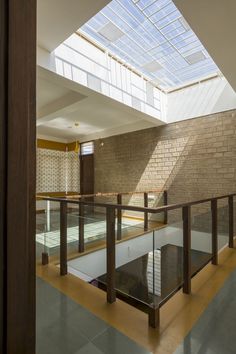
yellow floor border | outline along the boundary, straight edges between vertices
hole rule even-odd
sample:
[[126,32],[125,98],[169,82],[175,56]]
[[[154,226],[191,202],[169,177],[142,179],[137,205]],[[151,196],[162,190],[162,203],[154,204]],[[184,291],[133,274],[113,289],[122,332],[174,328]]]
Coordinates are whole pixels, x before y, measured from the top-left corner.
[[106,293],[100,290],[72,275],[60,277],[58,267],[52,264],[45,266],[37,265],[37,275],[69,297],[86,308],[99,317],[150,351],[156,354],[173,354],[179,344],[184,338],[211,301],[220,289],[232,271],[236,269],[236,249],[224,248],[219,255],[219,266],[214,266],[209,264],[192,279],[192,295],[185,295],[180,291],[174,295],[161,309],[160,314],[161,318],[160,329],[153,329],[148,326],[148,318],[146,314],[119,300],[115,303],[111,305],[106,303]]

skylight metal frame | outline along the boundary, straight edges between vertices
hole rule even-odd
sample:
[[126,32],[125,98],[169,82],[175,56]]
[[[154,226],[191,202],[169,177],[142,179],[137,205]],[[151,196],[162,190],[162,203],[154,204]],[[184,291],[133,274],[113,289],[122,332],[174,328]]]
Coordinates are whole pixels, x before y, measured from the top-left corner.
[[[119,17],[122,21],[126,23],[130,28],[132,30],[138,34],[136,35],[140,35],[127,23],[127,21],[123,19],[118,15]],[[123,52],[126,57],[127,55],[125,51],[124,51],[115,44],[112,45],[120,51]],[[111,20],[105,15],[103,15],[107,20],[116,25],[113,20]],[[151,60],[155,61],[156,60],[150,53],[151,59]],[[132,41],[133,41],[131,36],[128,33],[127,36]],[[136,43],[140,48],[141,50],[142,48],[142,46],[140,44]],[[114,14],[115,17],[117,14],[112,10],[112,11]],[[152,50],[156,48],[157,46],[154,47],[149,50]],[[176,76],[176,78],[181,84],[181,82]],[[141,28],[142,26],[145,30],[145,28],[141,23]],[[162,82],[164,80],[158,79]],[[170,72],[171,76],[172,75],[174,74]],[[168,71],[170,70],[166,69],[164,69]],[[88,26],[92,29],[89,25]],[[154,35],[153,38],[155,39]],[[123,7],[122,4],[121,6]]]
[[[214,75],[219,70],[209,55],[174,4],[172,0],[159,0],[147,1],[147,6],[143,6],[145,1],[141,0],[113,0],[108,5],[84,25],[81,29],[83,35],[88,36],[103,46],[114,57],[118,57],[123,61],[140,72],[141,76],[147,77],[148,81],[158,81],[162,90],[168,91],[181,85],[185,86],[190,81],[198,81],[202,79],[201,71],[205,76]],[[126,34],[113,42],[101,37],[99,30],[108,23],[111,23]],[[186,57],[199,51],[202,51],[205,58],[195,63],[190,64]],[[149,72],[143,68],[153,61],[158,62],[163,68],[154,72]],[[138,53],[134,55],[130,50],[132,42]],[[148,13],[147,9],[153,6],[153,12]],[[167,26],[171,26],[167,32],[164,30]],[[164,12],[169,6],[169,12]],[[159,33],[160,35],[157,40],[156,35]],[[185,26],[181,19],[188,25]],[[177,24],[173,28],[171,24]],[[159,13],[161,18],[157,19]],[[117,8],[122,10],[117,12]],[[165,19],[170,19],[166,23]],[[150,42],[146,40],[150,37]],[[154,46],[155,41],[158,43]],[[149,22],[148,29],[146,27]]]

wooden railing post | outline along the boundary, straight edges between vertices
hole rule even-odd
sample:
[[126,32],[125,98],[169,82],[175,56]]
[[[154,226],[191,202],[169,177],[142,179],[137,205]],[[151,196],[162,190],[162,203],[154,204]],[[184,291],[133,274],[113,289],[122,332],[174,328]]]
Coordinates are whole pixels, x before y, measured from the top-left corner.
[[[119,209],[117,211],[117,240],[121,240],[122,238],[122,211],[123,210]],[[122,204],[122,194],[118,194],[117,197],[117,204]]]
[[67,273],[67,202],[63,201],[61,201],[60,204],[60,275],[66,275]]
[[84,251],[84,205],[85,204],[81,203],[79,205],[79,247],[78,249],[79,253],[83,253]]
[[49,256],[47,252],[42,252],[42,265],[47,265],[49,262]]
[[183,224],[183,292],[187,294],[191,294],[191,207],[189,206],[185,206],[182,208]]
[[[148,229],[148,212],[145,211],[144,214],[144,231],[147,231]],[[144,192],[144,207],[148,207],[148,193],[146,192]]]
[[212,223],[212,264],[217,265],[218,263],[218,216],[217,203],[217,199],[213,199],[212,201],[211,199],[211,205]]
[[[167,190],[164,190],[163,195],[163,202],[164,206],[168,205],[168,197]],[[167,224],[168,222],[168,211],[166,211],[168,210],[164,211],[164,224]]]
[[112,303],[116,301],[115,280],[115,209],[109,206],[106,210],[106,232],[107,230],[106,239],[106,243],[107,249],[106,247],[107,265],[107,301],[108,303]]
[[233,201],[234,203],[233,196],[229,196],[228,198],[229,216],[229,248],[233,248],[234,246],[234,206]]

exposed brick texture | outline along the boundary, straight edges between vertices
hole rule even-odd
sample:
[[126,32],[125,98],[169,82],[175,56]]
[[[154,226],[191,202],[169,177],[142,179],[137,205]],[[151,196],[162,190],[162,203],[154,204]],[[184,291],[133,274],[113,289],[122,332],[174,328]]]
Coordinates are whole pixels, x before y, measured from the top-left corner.
[[99,140],[95,142],[95,192],[130,191],[161,188],[167,189],[169,194],[169,203],[174,203],[214,196],[236,191],[236,111],[230,111],[184,121],[163,126],[125,134],[103,139],[104,144],[102,147]]

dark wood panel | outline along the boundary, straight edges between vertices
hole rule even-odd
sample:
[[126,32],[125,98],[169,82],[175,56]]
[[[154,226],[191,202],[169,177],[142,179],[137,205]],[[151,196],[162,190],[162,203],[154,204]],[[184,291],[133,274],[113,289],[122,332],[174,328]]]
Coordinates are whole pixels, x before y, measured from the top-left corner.
[[106,276],[107,284],[107,302],[112,303],[116,301],[115,280],[115,272],[116,274],[115,265],[115,260],[116,256],[115,247],[115,210],[110,208],[108,210],[107,208],[106,229],[106,243],[107,247],[106,248],[107,270],[107,278]]
[[67,203],[64,201],[60,203],[60,275],[66,275],[67,273]]
[[[148,212],[144,212],[144,231],[147,231],[148,229]],[[148,194],[146,191],[144,194],[144,207],[148,208]]]
[[[6,236],[6,272],[5,276],[7,296],[5,323],[6,333],[5,339],[7,347],[3,354],[35,354],[35,348],[35,178],[36,136],[36,0],[7,0],[9,20],[8,27],[8,108],[5,117],[7,124],[7,138],[5,156],[7,164],[7,184],[6,217],[7,223]],[[4,0],[0,0],[2,4]]]
[[7,34],[7,10],[6,1],[0,0],[0,79],[0,147],[0,352],[3,353],[5,352],[5,348],[3,338],[5,338],[4,314],[5,290],[4,277],[5,249],[5,242],[4,238],[6,234],[6,164],[6,126],[7,104],[7,71],[6,73],[7,65],[7,40],[6,42]]
[[183,220],[183,282],[184,280],[183,287],[183,292],[187,294],[191,294],[191,208],[190,206],[186,206],[182,208]]
[[217,200],[212,200],[214,201],[211,201],[212,227],[212,264],[217,265],[218,263],[218,217],[217,204]]
[[94,192],[94,156],[95,155],[92,154],[88,155],[81,155],[80,158],[80,193],[84,195],[91,194],[95,193]]

